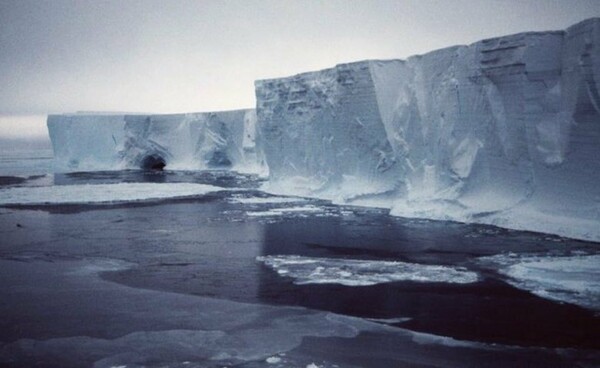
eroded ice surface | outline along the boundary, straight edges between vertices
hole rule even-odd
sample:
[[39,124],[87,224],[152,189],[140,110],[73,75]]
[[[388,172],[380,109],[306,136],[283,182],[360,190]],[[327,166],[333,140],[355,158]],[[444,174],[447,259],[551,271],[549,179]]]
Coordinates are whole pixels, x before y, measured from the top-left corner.
[[600,311],[600,255],[550,256],[518,256],[514,254],[509,254],[482,258],[482,262],[486,263],[490,262],[500,267],[499,272],[506,276],[508,282],[517,287],[531,292],[541,297],[580,305],[584,307]]
[[456,283],[460,284],[473,283],[478,281],[477,273],[458,267],[435,265],[427,265],[394,261],[387,261],[323,258],[306,257],[295,255],[282,255],[280,256],[265,256],[257,257],[257,260],[276,271],[281,276],[293,278],[296,284],[339,284],[347,286],[366,286],[399,281]]
[[128,202],[197,196],[226,189],[210,185],[189,183],[119,183],[117,184],[103,184],[69,185],[34,187],[22,187],[0,188],[0,205],[26,205],[49,204],[76,204]]

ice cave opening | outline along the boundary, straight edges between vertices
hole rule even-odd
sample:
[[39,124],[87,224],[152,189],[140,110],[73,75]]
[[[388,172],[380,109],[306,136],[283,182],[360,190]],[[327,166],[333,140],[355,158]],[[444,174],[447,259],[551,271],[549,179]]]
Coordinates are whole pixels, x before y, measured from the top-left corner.
[[142,160],[141,165],[141,169],[146,170],[163,170],[166,166],[166,162],[163,157],[159,156],[161,155],[152,154],[152,155],[147,156]]

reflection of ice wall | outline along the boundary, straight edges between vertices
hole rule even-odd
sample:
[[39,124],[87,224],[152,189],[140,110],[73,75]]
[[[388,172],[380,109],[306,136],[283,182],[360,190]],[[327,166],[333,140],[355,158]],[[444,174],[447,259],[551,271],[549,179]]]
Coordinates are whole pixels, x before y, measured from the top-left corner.
[[51,115],[48,119],[49,132],[53,143],[57,165],[64,170],[111,170],[129,168],[143,168],[159,161],[164,162],[168,169],[191,169],[224,168],[250,172],[262,172],[262,155],[256,145],[256,136],[255,132],[256,116],[253,109],[212,113],[197,113],[165,115]]
[[256,88],[259,129],[271,175],[271,189],[283,192],[305,193],[358,204],[389,206],[398,215],[480,222],[600,240],[600,115],[600,19],[590,19],[561,32],[527,33],[486,40],[467,46],[452,47],[402,61],[369,61],[340,65],[334,68],[280,79],[257,81]]

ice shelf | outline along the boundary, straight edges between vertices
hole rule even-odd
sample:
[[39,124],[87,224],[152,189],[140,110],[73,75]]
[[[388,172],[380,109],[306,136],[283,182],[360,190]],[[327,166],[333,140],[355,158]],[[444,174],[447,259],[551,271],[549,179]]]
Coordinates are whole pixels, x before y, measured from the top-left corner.
[[264,161],[256,144],[256,120],[255,109],[233,111],[161,115],[77,114],[49,115],[48,120],[48,127],[54,150],[57,169],[61,171],[79,171],[133,169],[173,169],[177,170],[230,169],[242,172],[262,173],[265,169]]
[[585,20],[563,31],[526,33],[485,40],[466,46],[455,46],[404,60],[366,61],[339,65],[330,69],[284,78],[256,81],[258,125],[270,174],[269,190],[276,193],[309,195],[352,204],[389,207],[393,215],[492,224],[504,227],[545,232],[583,239],[600,240],[600,67],[600,18]]
[[592,18],[560,31],[521,33],[443,49],[402,60],[373,60],[338,65],[330,69],[256,82],[256,110],[172,115],[53,115],[47,120],[58,166],[69,170],[139,168],[201,169],[218,167],[241,171],[270,173],[267,191],[324,198],[337,202],[390,208],[393,215],[491,224],[509,228],[544,232],[600,242],[600,46],[600,18]]

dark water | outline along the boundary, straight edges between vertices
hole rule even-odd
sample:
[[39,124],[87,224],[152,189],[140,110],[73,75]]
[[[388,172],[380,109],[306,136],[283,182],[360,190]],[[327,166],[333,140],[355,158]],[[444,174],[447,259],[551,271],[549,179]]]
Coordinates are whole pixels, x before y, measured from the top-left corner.
[[[510,285],[495,270],[481,266],[478,257],[510,252],[528,254],[598,252],[598,245],[539,234],[505,230],[487,226],[395,218],[383,210],[335,206],[323,201],[310,200],[304,203],[321,208],[319,213],[293,213],[276,216],[250,216],[249,212],[266,211],[282,204],[238,204],[231,199],[267,195],[255,189],[261,184],[255,177],[215,172],[195,173],[103,172],[53,176],[54,185],[71,184],[133,182],[198,182],[243,190],[213,193],[199,198],[132,204],[11,207],[0,212],[0,256],[6,261],[55,263],[104,258],[126,261],[130,266],[121,270],[101,273],[105,280],[139,289],[155,290],[263,305],[296,306],[363,318],[402,319],[389,326],[468,341],[527,347],[568,348],[585,351],[597,351],[600,347],[600,319],[594,312],[578,306],[544,299]],[[397,282],[358,287],[335,284],[296,285],[293,278],[281,276],[255,258],[268,255],[299,255],[308,257],[395,261],[463,267],[479,274],[479,282],[467,284],[432,282]],[[72,294],[55,294],[54,298],[66,298],[55,306],[76,316],[87,307],[100,323],[84,322],[86,328],[73,324],[67,316],[60,318],[35,306],[46,303],[14,291],[0,294],[0,342],[9,343],[24,339],[46,339],[57,336],[90,335],[106,338],[142,328],[143,323],[132,319],[129,325],[109,310],[98,310]],[[292,354],[319,354],[319,346],[342,344],[339,351],[356,351],[347,339],[329,339],[325,345],[307,337]],[[359,366],[389,366],[399,357],[381,353],[376,364],[369,365],[369,353],[366,349],[355,363]],[[367,344],[391,344],[394,338],[379,334],[362,333],[357,340]],[[9,292],[12,272],[6,271],[1,287]],[[544,367],[545,358],[530,364]]]

